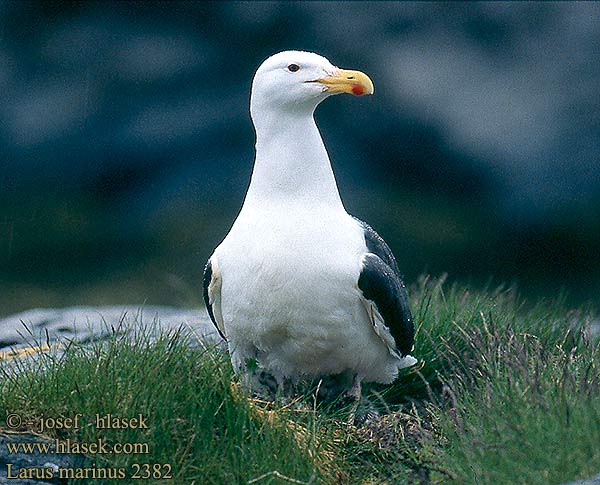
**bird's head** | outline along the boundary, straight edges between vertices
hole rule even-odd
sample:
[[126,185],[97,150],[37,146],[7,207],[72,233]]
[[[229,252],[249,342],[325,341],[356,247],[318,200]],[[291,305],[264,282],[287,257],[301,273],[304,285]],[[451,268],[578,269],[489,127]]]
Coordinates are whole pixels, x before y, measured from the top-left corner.
[[334,94],[347,93],[355,95],[373,94],[373,83],[367,75],[359,71],[340,69],[333,65],[325,58],[317,54],[303,51],[285,51],[274,55],[265,60],[255,73],[252,86],[251,111],[255,107],[266,108],[278,110],[308,111],[312,112],[317,105],[327,97]]

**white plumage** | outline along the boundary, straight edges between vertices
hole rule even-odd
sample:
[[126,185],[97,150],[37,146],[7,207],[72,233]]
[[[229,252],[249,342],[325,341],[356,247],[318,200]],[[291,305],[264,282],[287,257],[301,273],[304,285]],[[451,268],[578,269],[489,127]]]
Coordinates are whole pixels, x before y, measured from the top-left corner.
[[[381,258],[373,253],[376,233],[346,212],[341,201],[329,159],[313,117],[314,108],[326,97],[339,92],[372,93],[372,82],[363,73],[338,69],[323,57],[308,52],[288,51],[271,56],[258,69],[252,85],[251,112],[256,132],[256,156],[251,182],[242,208],[229,233],[210,258],[205,275],[205,298],[211,317],[227,341],[234,369],[245,377],[254,363],[271,374],[281,386],[286,379],[294,381],[301,377],[316,377],[344,373],[350,374],[358,386],[362,380],[391,383],[400,369],[417,361],[398,349],[397,335],[404,333],[411,342],[403,342],[403,348],[412,348],[412,322],[407,304],[403,286],[394,263],[387,261],[380,273],[365,255]],[[385,321],[384,313],[410,327],[394,329],[398,323]],[[386,296],[401,298],[403,307],[389,308],[391,299]],[[255,381],[245,378],[250,387],[260,387]]]

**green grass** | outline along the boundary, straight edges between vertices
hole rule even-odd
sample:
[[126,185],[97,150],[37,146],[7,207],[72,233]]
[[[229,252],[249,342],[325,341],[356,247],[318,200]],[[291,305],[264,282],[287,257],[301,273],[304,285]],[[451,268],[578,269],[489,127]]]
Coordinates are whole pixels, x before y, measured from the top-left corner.
[[259,414],[260,410],[236,390],[231,368],[223,353],[213,349],[190,349],[188,338],[180,333],[166,334],[154,341],[148,338],[152,331],[147,327],[120,335],[116,331],[110,341],[86,346],[72,344],[63,356],[45,354],[32,366],[28,363],[17,374],[6,372],[1,387],[1,408],[4,413],[17,412],[25,416],[69,417],[81,412],[86,418],[109,413],[119,417],[134,417],[141,413],[148,418],[149,430],[97,430],[92,423],[73,433],[61,435],[82,442],[92,442],[100,437],[111,443],[147,443],[150,453],[138,455],[95,455],[97,467],[128,467],[133,463],[172,464],[174,483],[243,483],[253,477],[275,469],[284,474],[307,477],[319,472],[308,457],[309,451],[316,454],[320,451],[315,439],[307,449],[299,447],[293,432],[284,424],[286,411],[279,412],[280,422],[270,422]]
[[[372,386],[365,391],[384,411],[380,419],[361,427],[347,426],[345,413],[317,404],[308,390],[294,405],[266,405],[248,398],[240,390],[225,354],[218,349],[190,346],[192,337],[177,332],[150,339],[151,330],[143,324],[113,334],[109,341],[84,345],[72,344],[64,354],[49,352],[32,361],[15,362],[21,368],[16,374],[11,371],[14,361],[0,362],[0,429],[8,412],[51,417],[111,413],[120,417],[148,416],[149,430],[97,430],[91,425],[58,436],[91,442],[101,435],[109,442],[148,443],[149,455],[91,455],[97,467],[130,467],[132,463],[169,463],[173,466],[174,483],[216,484],[273,483],[371,484],[416,482],[503,483],[559,483],[600,473],[600,351],[597,339],[590,338],[590,310],[565,310],[563,301],[522,302],[511,289],[474,291],[423,278],[410,290],[417,331],[415,355],[422,360],[417,369],[405,370],[392,386]],[[89,480],[80,483],[107,483]]]

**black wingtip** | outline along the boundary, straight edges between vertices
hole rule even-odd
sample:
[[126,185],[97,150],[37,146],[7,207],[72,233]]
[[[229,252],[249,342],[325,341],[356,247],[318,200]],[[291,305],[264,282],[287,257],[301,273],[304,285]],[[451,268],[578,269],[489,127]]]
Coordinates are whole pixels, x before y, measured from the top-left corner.
[[217,331],[223,340],[227,341],[227,339],[219,327],[216,321],[213,311],[212,305],[210,304],[209,289],[210,284],[212,279],[212,267],[210,259],[209,259],[206,264],[204,271],[203,278],[203,296],[206,308],[209,316],[211,320]]

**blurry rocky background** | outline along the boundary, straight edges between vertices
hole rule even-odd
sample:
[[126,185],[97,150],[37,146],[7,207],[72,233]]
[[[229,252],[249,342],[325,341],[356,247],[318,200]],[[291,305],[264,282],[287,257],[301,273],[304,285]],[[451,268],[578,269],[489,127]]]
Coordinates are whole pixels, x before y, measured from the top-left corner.
[[323,104],[316,113],[348,211],[372,224],[391,245],[410,284],[422,273],[449,273],[451,279],[478,287],[489,282],[515,284],[527,297],[556,296],[563,287],[571,304],[597,300],[600,284],[600,3],[437,3],[305,2],[292,3],[220,2],[46,2],[0,1],[0,315],[32,307],[133,303],[199,305],[201,273],[206,259],[228,230],[241,205],[252,169],[254,136],[248,112],[249,89],[254,70],[269,54],[286,49],[314,50],[328,57],[335,65],[367,71],[375,83],[375,96],[366,98],[338,97]]

